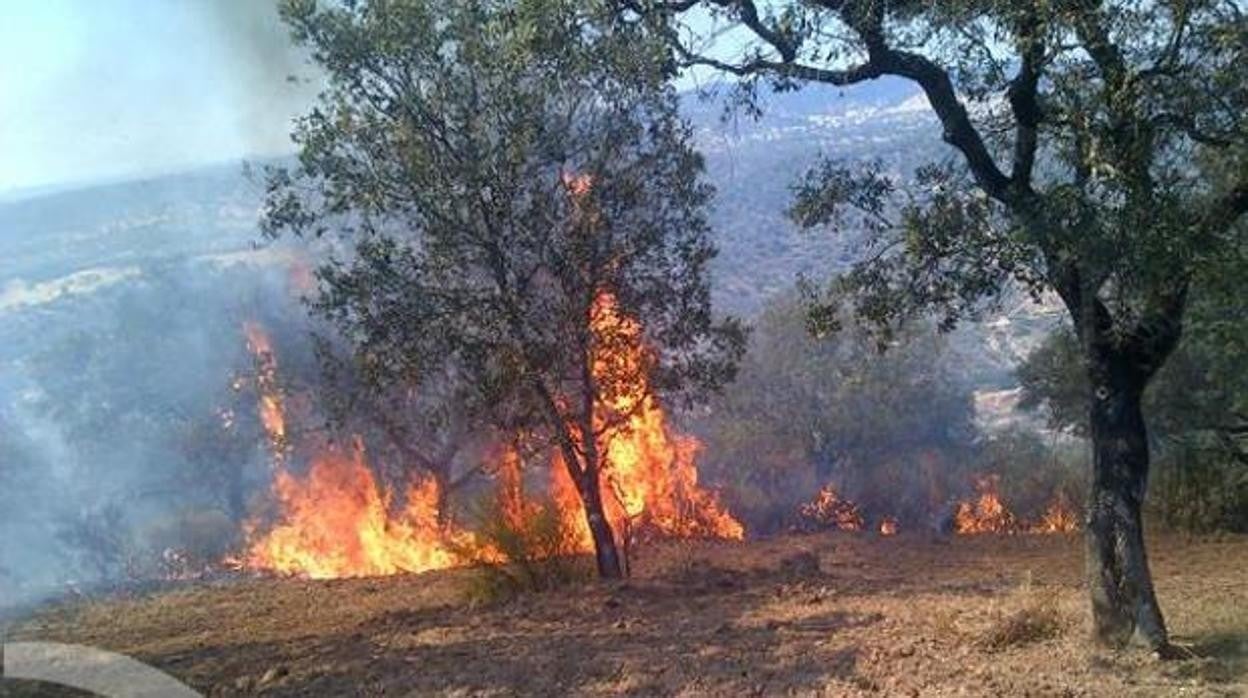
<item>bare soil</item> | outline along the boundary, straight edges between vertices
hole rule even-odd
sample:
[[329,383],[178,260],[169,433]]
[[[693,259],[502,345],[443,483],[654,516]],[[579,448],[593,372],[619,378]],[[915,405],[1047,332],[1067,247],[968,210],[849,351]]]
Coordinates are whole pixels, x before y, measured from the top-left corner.
[[[1149,547],[1159,595],[1175,640],[1191,651],[1190,659],[1160,662],[1138,650],[1110,652],[1089,645],[1080,541],[1065,536],[985,536],[939,539],[903,534],[892,538],[847,534],[790,536],[738,544],[683,541],[637,550],[632,580],[618,584],[587,583],[484,607],[465,602],[471,569],[399,577],[321,582],[268,578],[193,585],[142,597],[83,601],[46,608],[7,629],[4,641],[41,640],[84,644],[128,654],[169,672],[209,696],[539,695],[1116,696],[1248,696],[1248,538],[1155,538]],[[70,695],[30,684],[0,681],[0,695]]]

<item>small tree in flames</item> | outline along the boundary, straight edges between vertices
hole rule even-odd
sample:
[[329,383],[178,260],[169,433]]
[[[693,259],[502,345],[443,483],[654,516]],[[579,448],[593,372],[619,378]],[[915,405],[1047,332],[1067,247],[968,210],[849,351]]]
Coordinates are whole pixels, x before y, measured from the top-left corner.
[[[452,362],[473,387],[469,398],[488,409],[504,405],[508,421],[520,414],[557,449],[584,505],[601,577],[620,577],[622,567],[602,498],[603,436],[622,427],[649,401],[638,398],[637,388],[693,400],[730,377],[744,340],[738,324],[712,320],[706,267],[714,254],[704,213],[711,193],[661,70],[663,52],[637,34],[592,23],[582,2],[351,2],[332,7],[312,0],[287,0],[281,8],[296,40],[329,75],[330,86],[315,109],[299,121],[293,136],[301,151],[298,168],[271,171],[264,223],[268,234],[322,235],[332,228],[350,243],[350,253],[320,268],[321,293],[313,304],[370,363],[403,374]],[[609,361],[619,337],[599,321],[605,306],[643,326],[652,361]]]

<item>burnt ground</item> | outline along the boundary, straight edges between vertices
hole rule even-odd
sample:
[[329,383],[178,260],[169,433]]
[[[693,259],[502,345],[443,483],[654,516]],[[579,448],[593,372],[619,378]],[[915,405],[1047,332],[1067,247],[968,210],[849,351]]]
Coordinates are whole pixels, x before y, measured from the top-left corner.
[[[473,571],[461,570],[391,578],[321,582],[253,579],[181,588],[136,598],[116,598],[49,607],[7,629],[5,641],[47,640],[91,645],[135,656],[177,676],[209,696],[490,695],[577,695],[1084,696],[1248,696],[1248,538],[1154,538],[1150,547],[1160,597],[1175,639],[1191,651],[1191,658],[1161,663],[1138,651],[1108,652],[1088,645],[1080,542],[1066,536],[966,537],[950,540],[824,533],[743,543],[673,543],[639,550],[632,580],[617,585],[589,583],[485,606],[464,601]],[[63,695],[34,686],[0,682],[0,695]]]

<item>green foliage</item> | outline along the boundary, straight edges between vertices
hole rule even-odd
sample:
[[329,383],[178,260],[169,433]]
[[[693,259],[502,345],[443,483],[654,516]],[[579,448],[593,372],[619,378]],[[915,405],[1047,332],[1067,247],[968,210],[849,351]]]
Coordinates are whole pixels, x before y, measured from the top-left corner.
[[[1248,530],[1248,376],[1242,371],[1248,352],[1248,322],[1242,311],[1244,258],[1241,250],[1205,267],[1193,291],[1183,339],[1144,397],[1153,437],[1156,471],[1150,491],[1152,511],[1166,525],[1197,531],[1215,529]],[[1073,333],[1065,329],[1054,334],[1020,366],[1018,373],[1024,391],[1022,407],[1044,409],[1053,428],[1086,438],[1086,410],[1092,396],[1086,382],[1086,368]]]
[[[1224,268],[1232,278],[1210,278],[1195,289],[1184,339],[1154,380],[1144,398],[1151,425],[1155,472],[1149,498],[1152,512],[1164,525],[1197,531],[1216,529],[1248,531],[1248,449],[1243,438],[1248,429],[1248,379],[1243,372],[1245,350],[1248,346],[1248,323],[1237,309],[1243,284],[1232,265]],[[1066,330],[1055,333],[1023,363],[1018,372],[1024,391],[1022,406],[1045,410],[1052,428],[1086,438],[1086,412],[1092,397],[1086,381],[1086,368],[1073,333]]]
[[804,308],[792,296],[774,301],[759,318],[736,382],[711,404],[711,410],[699,426],[707,443],[708,470],[717,480],[732,483],[734,510],[750,519],[754,530],[774,529],[789,523],[798,502],[808,499],[823,485],[833,480],[846,496],[876,515],[924,514],[954,490],[959,466],[967,460],[975,433],[970,387],[961,381],[945,339],[930,329],[912,328],[895,347],[881,354],[873,339],[860,331],[815,338],[807,330]]
[[[556,507],[550,502],[531,502],[523,516],[517,517],[492,503],[484,507],[476,529],[476,539],[469,550],[464,551],[465,557],[478,560],[465,593],[471,602],[487,604],[508,601],[521,594],[546,591],[589,580],[592,575],[592,567],[581,551],[579,533],[568,526]],[[500,553],[507,562],[493,562]]]
[[[270,234],[335,235],[348,241],[347,251],[318,270],[322,290],[313,307],[338,328],[363,366],[385,379],[427,374],[451,364],[472,391],[462,398],[499,422],[526,416],[550,430],[617,421],[609,396],[645,382],[671,398],[698,399],[730,378],[744,335],[737,323],[711,317],[707,268],[715,252],[704,215],[711,193],[666,76],[658,45],[636,32],[599,21],[593,6],[555,0],[523,2],[496,1],[465,3],[414,2],[284,3],[283,12],[297,39],[329,73],[331,86],[319,105],[299,122],[294,137],[301,150],[298,169],[271,172],[264,226]],[[603,293],[613,294],[620,312],[639,321],[658,359],[635,368],[646,372],[586,378],[594,336],[588,321]]]
[[1248,84],[1241,68],[1248,60],[1248,19],[1235,3],[1068,3],[698,2],[621,0],[621,22],[637,24],[667,41],[677,62],[734,74],[742,101],[756,109],[759,83],[789,91],[812,81],[845,87],[887,76],[909,80],[921,88],[953,155],[944,162],[921,164],[911,179],[873,165],[850,166],[833,159],[811,170],[797,187],[791,215],[802,227],[870,231],[855,267],[822,290],[811,286],[812,318],[823,329],[837,329],[846,313],[887,334],[907,317],[935,312],[945,328],[993,307],[1005,292],[1019,286],[1034,294],[1053,289],[1066,305],[1085,349],[1103,363],[1133,363],[1142,385],[1165,360],[1178,338],[1188,288],[1202,268],[1236,248],[1244,230],[1235,224],[1248,208]]

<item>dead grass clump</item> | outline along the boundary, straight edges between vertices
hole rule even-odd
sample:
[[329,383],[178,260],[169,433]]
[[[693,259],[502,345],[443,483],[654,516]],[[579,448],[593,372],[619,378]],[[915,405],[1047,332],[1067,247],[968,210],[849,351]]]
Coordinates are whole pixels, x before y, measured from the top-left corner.
[[1063,619],[1058,604],[1057,596],[1053,593],[1025,589],[1019,593],[1021,599],[1017,607],[999,614],[978,640],[978,644],[986,650],[996,651],[1040,642],[1058,637],[1063,629]]
[[580,550],[577,532],[570,529],[553,505],[533,504],[520,516],[495,506],[485,508],[470,557],[478,562],[473,574],[468,576],[465,592],[468,602],[473,605],[486,605],[508,601],[521,594],[546,591],[589,580],[593,575],[589,562]]

